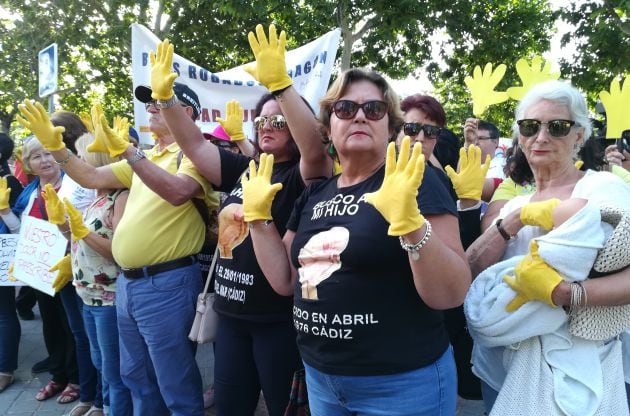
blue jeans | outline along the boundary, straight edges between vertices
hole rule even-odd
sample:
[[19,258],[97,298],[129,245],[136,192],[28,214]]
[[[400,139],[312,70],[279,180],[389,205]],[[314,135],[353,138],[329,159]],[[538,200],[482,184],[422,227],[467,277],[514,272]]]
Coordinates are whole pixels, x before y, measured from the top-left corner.
[[449,347],[443,355],[433,363],[419,369],[397,374],[377,376],[342,376],[325,374],[305,364],[310,411],[313,416],[350,416],[358,414],[364,416],[400,416],[407,415],[454,416],[456,411],[457,393],[457,379],[452,347]]
[[481,388],[483,401],[486,414],[490,414],[490,410],[491,411],[498,396],[499,392],[495,390],[482,380],[481,381]]
[[18,355],[19,343],[21,335],[21,329],[16,310],[15,291],[15,287],[7,286],[8,287],[0,286],[0,372],[12,373],[17,369],[18,361]]
[[253,415],[262,389],[269,415],[282,415],[288,404],[294,372],[300,367],[300,358],[296,342],[296,333],[292,321],[267,323],[247,321],[219,315],[218,331],[215,343],[214,385],[215,391],[215,408],[218,416]]
[[97,407],[102,408],[103,404],[101,377],[94,366],[91,358],[90,345],[83,320],[83,302],[76,292],[75,287],[71,284],[67,284],[60,292],[60,296],[64,307],[70,328],[74,338],[76,351],[76,356],[79,374],[80,398],[81,402],[92,402]]
[[202,279],[199,266],[196,264],[137,279],[128,279],[121,273],[117,280],[117,313],[120,341],[121,376],[124,383],[130,390],[133,400],[134,414],[158,416],[167,415],[171,412],[173,416],[203,416],[202,380],[195,358],[195,346],[187,337],[193,322],[197,297],[202,289]]
[[89,306],[84,303],[83,308],[84,321],[90,343],[92,360],[102,375],[103,385],[107,387],[108,396],[104,401],[109,407],[109,416],[132,416],[132,403],[129,389],[123,384],[120,374],[120,364],[119,341],[116,310],[116,306]]

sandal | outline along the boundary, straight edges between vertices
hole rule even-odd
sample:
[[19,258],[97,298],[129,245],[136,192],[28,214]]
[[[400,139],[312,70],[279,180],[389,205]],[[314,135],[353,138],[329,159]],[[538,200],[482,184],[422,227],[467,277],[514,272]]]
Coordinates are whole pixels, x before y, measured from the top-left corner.
[[92,406],[91,409],[83,416],[104,416],[105,413],[104,413],[103,409]]
[[4,391],[4,390],[14,382],[14,377],[13,373],[6,373],[0,372],[0,392]]
[[67,404],[75,401],[79,399],[80,395],[80,387],[76,384],[68,383],[64,390],[62,391],[60,396],[57,398],[57,402],[61,404]]
[[74,406],[66,416],[85,416],[89,412],[92,407],[92,406],[91,402],[79,402],[78,404]]
[[55,396],[65,388],[67,384],[60,383],[50,380],[46,385],[39,390],[35,397],[39,401],[43,401]]

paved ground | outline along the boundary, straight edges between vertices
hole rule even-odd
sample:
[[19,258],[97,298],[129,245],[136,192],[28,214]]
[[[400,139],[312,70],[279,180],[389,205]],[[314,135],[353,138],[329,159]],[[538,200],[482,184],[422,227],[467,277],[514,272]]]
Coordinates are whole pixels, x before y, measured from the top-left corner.
[[[31,416],[35,415],[42,416],[48,415],[61,416],[68,412],[75,404],[60,405],[53,398],[43,402],[35,400],[35,394],[49,379],[48,373],[33,375],[30,370],[33,364],[46,356],[46,351],[43,342],[41,327],[41,321],[37,309],[35,309],[36,319],[32,321],[21,321],[22,327],[22,336],[20,344],[19,367],[16,373],[16,382],[0,394],[0,415],[23,416]],[[201,345],[198,351],[197,358],[205,386],[212,381],[214,359],[211,345]],[[457,416],[478,416],[483,415],[483,407],[481,402],[461,400],[459,404]],[[262,399],[254,416],[268,416]],[[206,412],[206,416],[214,416],[215,413],[212,408]]]

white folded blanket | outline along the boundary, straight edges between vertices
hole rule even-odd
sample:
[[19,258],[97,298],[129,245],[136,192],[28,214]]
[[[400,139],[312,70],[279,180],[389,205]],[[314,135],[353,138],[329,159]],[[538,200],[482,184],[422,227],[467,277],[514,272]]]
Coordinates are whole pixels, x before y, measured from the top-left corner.
[[[520,390],[504,383],[539,384],[519,389],[531,395],[532,388],[544,389],[546,385],[553,386],[553,398],[559,414],[576,415],[594,415],[601,403],[604,390],[601,363],[607,356],[600,356],[600,348],[597,343],[573,337],[567,331],[567,315],[562,308],[553,308],[542,302],[534,301],[527,303],[513,313],[509,313],[504,309],[516,294],[502,279],[504,275],[513,275],[514,267],[525,256],[516,256],[510,259],[500,262],[481,273],[474,281],[463,304],[470,332],[475,342],[473,353],[473,369],[477,375],[497,390],[507,388],[513,393],[509,397],[500,394],[497,400],[520,401],[513,395]],[[564,223],[538,239],[539,255],[569,281],[581,281],[588,276],[599,249],[604,246],[605,238],[602,228],[599,208],[589,203]],[[548,375],[548,380],[506,377],[510,373],[526,373],[532,369],[549,367],[551,371],[539,373]],[[512,364],[525,363],[532,368],[512,368]],[[505,409],[509,407],[508,403],[498,403],[497,408]],[[521,397],[521,399],[537,401],[536,397]],[[547,414],[541,401],[541,414]]]

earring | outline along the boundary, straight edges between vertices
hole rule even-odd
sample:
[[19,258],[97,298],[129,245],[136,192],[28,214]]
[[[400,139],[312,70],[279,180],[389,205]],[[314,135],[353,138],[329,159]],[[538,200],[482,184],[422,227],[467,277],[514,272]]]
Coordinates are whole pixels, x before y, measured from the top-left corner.
[[327,150],[328,154],[332,157],[334,157],[336,153],[336,150],[331,140]]

